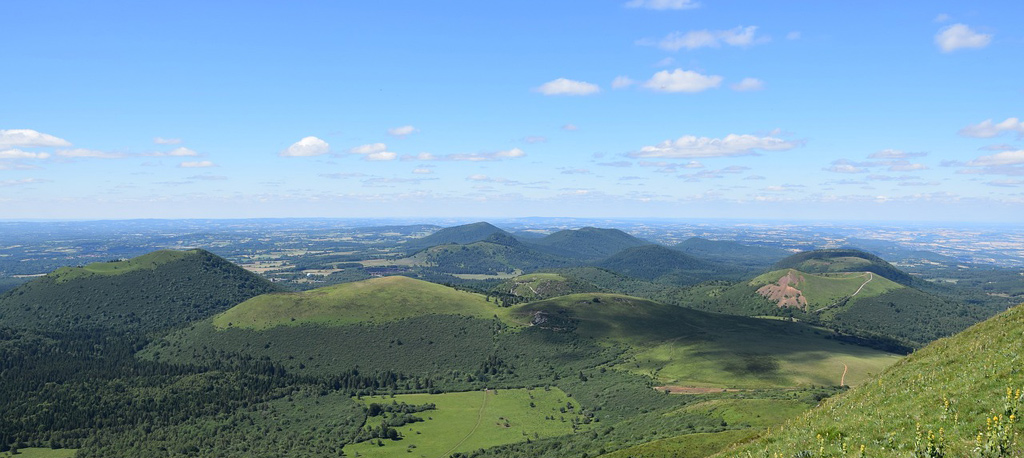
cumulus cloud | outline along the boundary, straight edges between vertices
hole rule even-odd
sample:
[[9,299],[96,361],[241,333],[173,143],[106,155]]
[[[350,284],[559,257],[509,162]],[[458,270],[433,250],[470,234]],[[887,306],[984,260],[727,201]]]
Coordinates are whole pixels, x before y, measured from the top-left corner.
[[976,32],[966,25],[958,23],[946,27],[940,30],[935,37],[935,43],[942,51],[948,53],[959,49],[978,48],[983,48],[989,45],[992,38],[992,34],[983,34]]
[[723,45],[736,46],[744,46],[767,41],[767,38],[755,38],[757,26],[751,26],[745,27],[742,26],[727,30],[697,30],[684,33],[680,32],[673,32],[659,40],[644,39],[636,43],[642,45],[654,46],[667,51],[677,51],[684,48],[690,50],[708,47],[717,48]]
[[998,166],[1019,165],[1024,164],[1024,150],[1019,150],[1015,151],[1005,151],[992,155],[982,156],[968,162],[967,165],[973,167],[989,167]]
[[429,168],[423,167],[419,167],[421,168],[417,168],[412,171],[413,174],[432,174],[433,170]]
[[326,154],[330,152],[329,144],[323,140],[314,136],[308,136],[293,144],[278,155],[285,157],[308,157]]
[[50,157],[50,153],[40,152],[29,152],[18,149],[14,149],[0,150],[0,159],[46,159]]
[[698,158],[739,156],[756,154],[756,150],[771,151],[780,151],[789,150],[801,145],[799,141],[790,141],[770,136],[760,137],[752,135],[744,135],[730,134],[723,138],[716,138],[689,136],[684,136],[674,140],[667,140],[652,146],[644,146],[638,151],[628,153],[628,156],[638,158]]
[[611,82],[611,87],[614,89],[619,89],[628,87],[636,83],[635,81],[628,77],[624,76],[618,76]]
[[545,95],[587,95],[599,92],[600,88],[595,84],[579,81],[571,80],[564,78],[559,78],[543,84],[534,90]]
[[155,144],[166,145],[174,145],[182,143],[182,140],[177,138],[171,138],[155,137],[153,140]]
[[748,77],[730,86],[734,91],[744,92],[747,91],[755,91],[760,90],[764,88],[764,84],[761,80],[754,78]]
[[372,161],[389,161],[397,159],[397,153],[384,151],[366,154],[364,157],[365,160]]
[[411,125],[406,125],[402,126],[388,129],[387,133],[392,136],[396,137],[403,138],[419,131]]
[[64,147],[71,146],[71,143],[63,139],[47,134],[30,129],[10,129],[6,130],[0,129],[0,148],[23,147]]
[[207,168],[217,166],[213,162],[209,161],[186,161],[180,163],[179,166],[181,168]]
[[686,71],[677,68],[672,73],[666,70],[658,72],[649,80],[644,85],[645,88],[661,92],[681,92],[692,93],[699,92],[719,86],[722,80],[722,76],[710,75],[705,75],[692,71]]
[[998,123],[994,123],[992,119],[989,119],[977,124],[967,126],[959,130],[959,135],[968,137],[981,138],[991,138],[1007,132],[1014,132],[1020,135],[1024,135],[1024,122],[1014,117],[1012,117]]
[[359,145],[361,146],[354,147],[349,150],[350,153],[363,155],[368,154],[372,154],[381,152],[385,152],[387,148],[386,144],[382,143],[372,143],[374,144]]
[[692,0],[631,0],[623,5],[628,8],[640,8],[658,10],[681,10],[698,8],[700,4]]
[[832,165],[824,170],[835,173],[839,173],[854,174],[867,172],[867,169],[859,166],[845,159],[841,159],[833,161]]
[[77,149],[63,150],[59,150],[56,152],[57,156],[68,158],[89,158],[112,159],[121,158],[125,155],[118,153],[112,153],[101,151],[82,148],[75,148]]
[[167,152],[159,152],[143,154],[143,156],[154,157],[190,157],[199,156],[199,154],[195,151],[185,147],[180,147]]

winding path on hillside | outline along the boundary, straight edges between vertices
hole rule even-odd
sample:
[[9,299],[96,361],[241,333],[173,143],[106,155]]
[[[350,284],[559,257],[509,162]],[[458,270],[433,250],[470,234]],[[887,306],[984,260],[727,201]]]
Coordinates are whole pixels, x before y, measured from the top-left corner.
[[844,362],[844,370],[842,375],[841,378],[840,386],[845,386],[845,377],[847,373],[848,369],[848,367]]
[[873,280],[873,273],[867,271],[866,273],[868,277],[866,281],[860,285],[856,291],[852,294],[842,299],[831,305],[823,307],[814,311],[814,313],[819,313],[828,309],[835,307],[844,302],[854,297],[861,292],[861,291],[867,284]]
[[459,447],[464,443],[475,433],[482,423],[483,417],[487,402],[487,396],[488,390],[483,390],[483,398],[481,406],[478,412],[477,422],[471,431],[460,441],[445,452],[438,458],[444,458],[448,457]]

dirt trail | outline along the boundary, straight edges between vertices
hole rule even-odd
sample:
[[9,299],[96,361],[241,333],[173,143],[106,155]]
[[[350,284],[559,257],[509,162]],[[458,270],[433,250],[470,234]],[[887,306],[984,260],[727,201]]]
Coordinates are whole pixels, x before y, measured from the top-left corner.
[[478,415],[477,422],[471,431],[461,440],[441,455],[439,458],[444,458],[448,457],[459,447],[475,433],[482,423],[483,417],[487,402],[487,396],[488,390],[484,390],[482,403]]
[[870,272],[866,272],[868,277],[866,281],[860,285],[856,291],[852,294],[831,305],[820,308],[814,311],[814,313],[819,313],[825,310],[835,307],[844,302],[854,297],[861,292],[861,291],[867,284],[873,280],[873,274]]
[[841,381],[840,386],[845,386],[845,377],[847,373],[848,369],[848,367],[844,362],[844,369],[843,373],[841,377]]

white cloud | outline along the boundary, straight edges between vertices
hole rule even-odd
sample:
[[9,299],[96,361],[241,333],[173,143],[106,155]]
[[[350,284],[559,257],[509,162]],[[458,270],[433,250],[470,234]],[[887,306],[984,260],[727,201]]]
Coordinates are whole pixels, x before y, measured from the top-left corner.
[[364,157],[365,160],[372,161],[389,161],[393,160],[397,158],[397,153],[384,151],[366,154]]
[[538,143],[542,143],[547,142],[547,138],[543,136],[527,136],[522,139],[524,142],[532,144]]
[[670,73],[667,70],[658,72],[648,81],[643,86],[649,89],[662,92],[683,92],[692,93],[699,92],[719,86],[722,80],[721,76],[711,76],[705,75],[692,71],[685,71],[681,69],[677,69]]
[[764,88],[764,84],[761,80],[754,78],[747,77],[749,78],[745,78],[738,83],[734,84],[730,86],[734,91],[738,91],[742,92],[749,91],[755,91],[760,90]]
[[678,32],[673,32],[656,42],[652,40],[640,40],[637,44],[646,45],[654,45],[664,50],[671,51],[677,51],[684,48],[690,50],[706,47],[718,48],[724,44],[734,46],[744,46],[767,41],[767,38],[755,38],[757,27],[753,26],[745,27],[741,26],[727,30],[697,30],[684,33]]
[[994,123],[992,119],[989,119],[977,124],[967,126],[958,131],[959,135],[977,138],[991,138],[1007,132],[1015,132],[1019,135],[1024,135],[1024,122],[1014,117],[1005,120],[999,123]]
[[944,28],[935,36],[935,43],[944,52],[951,52],[959,49],[972,48],[983,48],[990,44],[993,35],[977,33],[967,25],[958,23]]
[[599,92],[600,88],[595,84],[579,81],[571,80],[564,78],[559,78],[543,84],[534,90],[545,95],[587,95]]
[[917,163],[910,163],[907,161],[890,161],[888,171],[893,171],[908,172],[910,171],[925,170],[929,168],[923,164]]
[[692,0],[631,0],[623,5],[628,8],[641,8],[657,10],[681,10],[698,8],[700,4]]
[[403,138],[414,133],[418,132],[419,130],[410,125],[402,126],[388,129],[387,133],[392,136]]
[[751,135],[742,135],[730,134],[723,138],[716,138],[689,136],[683,136],[673,141],[667,140],[653,146],[646,146],[635,152],[628,153],[628,156],[638,158],[695,158],[739,156],[756,154],[755,150],[776,151],[784,151],[800,146],[801,142],[789,141],[774,137],[759,137]]
[[113,159],[125,157],[123,154],[106,152],[81,148],[66,150],[59,150],[56,152],[57,156],[68,158],[90,158]]
[[41,183],[45,183],[51,181],[37,178],[24,178],[26,179],[12,180],[8,180],[0,181],[0,187],[4,187],[24,185]]
[[570,131],[577,131],[579,128],[575,125],[571,123],[567,123],[561,127],[563,129],[561,130]]
[[155,144],[166,145],[174,145],[182,143],[182,140],[177,138],[169,138],[155,137],[153,140]]
[[636,83],[635,81],[628,77],[624,76],[618,76],[612,81],[611,86],[614,89],[619,89],[628,87]]
[[992,155],[982,156],[968,162],[967,165],[973,167],[988,167],[1014,165],[1024,164],[1024,150],[1019,150],[1015,151],[1008,151],[1002,152]]
[[198,156],[198,153],[188,148],[184,147],[180,147],[166,153],[167,156],[176,157],[187,157]]
[[50,153],[40,152],[42,153],[32,152],[28,152],[18,149],[9,149],[7,150],[0,150],[0,159],[46,159],[50,157]]
[[951,18],[951,16],[947,14],[943,13],[938,15],[934,18],[934,22],[939,23],[943,23],[949,21]]
[[682,167],[692,169],[699,168],[703,168],[705,167],[701,162],[697,161],[690,161]]
[[801,38],[801,32],[797,31],[792,31],[788,33],[787,32],[786,39],[789,40],[797,40]]
[[[517,147],[513,149],[493,152],[477,153],[461,153],[442,155],[435,155],[427,153],[421,153],[416,156],[403,156],[401,160],[436,161],[458,161],[473,162],[496,161],[523,157],[527,154]],[[364,145],[370,147],[375,145]]]
[[854,174],[867,172],[867,170],[863,168],[854,165],[843,160],[834,161],[833,165],[825,169],[824,170],[836,173]]
[[14,129],[4,130],[0,129],[0,148],[21,147],[62,147],[71,146],[70,142],[60,138],[29,129]]
[[417,168],[412,171],[413,174],[432,174],[433,172],[434,171],[429,168]]
[[350,153],[363,155],[384,152],[388,149],[385,143],[374,143],[373,144],[369,144],[357,146],[350,149]]
[[306,157],[323,155],[330,152],[329,144],[323,140],[314,136],[308,136],[293,144],[278,155],[285,157]]
[[914,157],[924,157],[929,153],[923,152],[905,152],[901,150],[889,149],[885,149],[872,154],[868,157],[876,159],[904,159]]
[[217,166],[213,162],[209,161],[187,161],[185,162],[181,162],[179,165],[180,168],[204,168],[213,167]]

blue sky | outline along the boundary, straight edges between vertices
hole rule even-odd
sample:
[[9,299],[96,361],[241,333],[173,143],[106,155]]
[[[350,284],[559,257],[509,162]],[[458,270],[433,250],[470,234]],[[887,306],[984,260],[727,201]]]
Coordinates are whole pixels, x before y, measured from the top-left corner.
[[0,219],[58,218],[537,216],[975,221],[1024,222],[1024,29],[1024,2],[752,2],[700,0],[625,0],[554,2],[385,1],[375,2],[4,2],[4,63],[0,78]]

